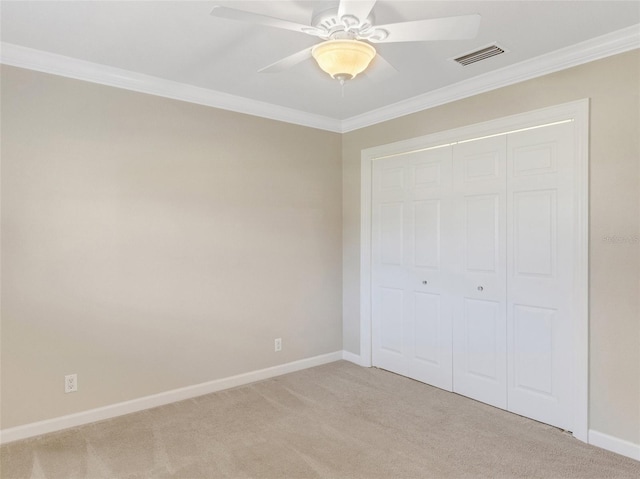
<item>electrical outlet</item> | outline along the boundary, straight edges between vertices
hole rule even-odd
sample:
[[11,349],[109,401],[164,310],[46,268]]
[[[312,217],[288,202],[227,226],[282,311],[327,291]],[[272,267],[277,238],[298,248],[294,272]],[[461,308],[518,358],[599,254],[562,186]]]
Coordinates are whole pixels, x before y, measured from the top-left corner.
[[72,374],[70,375],[66,375],[65,378],[65,393],[77,392],[78,388],[78,383],[77,374]]
[[274,342],[274,348],[275,352],[280,352],[282,349],[282,339],[280,338],[276,338]]

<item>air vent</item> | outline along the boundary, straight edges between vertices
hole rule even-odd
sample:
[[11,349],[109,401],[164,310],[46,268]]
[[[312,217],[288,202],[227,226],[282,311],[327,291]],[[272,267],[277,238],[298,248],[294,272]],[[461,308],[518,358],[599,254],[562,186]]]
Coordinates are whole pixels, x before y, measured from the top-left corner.
[[496,45],[497,44],[494,44],[470,53],[465,54],[459,57],[452,59],[456,62],[464,66],[498,55],[505,53],[507,50]]

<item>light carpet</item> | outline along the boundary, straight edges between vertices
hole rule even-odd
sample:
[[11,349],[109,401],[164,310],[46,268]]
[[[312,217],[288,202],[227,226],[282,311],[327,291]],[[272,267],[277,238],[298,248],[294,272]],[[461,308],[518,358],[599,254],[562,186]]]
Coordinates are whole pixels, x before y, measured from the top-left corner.
[[640,462],[585,444],[557,429],[391,373],[341,361],[244,386],[85,426],[5,445],[0,448],[0,472],[3,479],[32,478],[179,478],[184,479],[207,478],[364,478],[579,478],[583,479],[640,478]]

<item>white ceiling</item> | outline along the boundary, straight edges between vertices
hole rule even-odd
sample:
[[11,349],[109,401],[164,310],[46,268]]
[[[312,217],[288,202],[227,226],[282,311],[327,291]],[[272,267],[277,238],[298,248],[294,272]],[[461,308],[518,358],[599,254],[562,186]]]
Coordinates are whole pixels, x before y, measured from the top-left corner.
[[[510,66],[640,23],[640,1],[401,1],[379,0],[373,11],[376,24],[477,13],[482,17],[478,37],[470,40],[384,44],[376,45],[377,51],[399,71],[394,76],[376,76],[375,71],[346,83],[343,97],[338,83],[320,70],[311,59],[283,73],[256,73],[260,68],[318,42],[317,38],[296,32],[246,24],[210,16],[211,6],[218,4],[309,24],[314,10],[337,2],[297,0],[285,1],[239,1],[1,1],[1,39],[3,43],[17,45],[160,78],[341,121]],[[465,67],[448,60],[494,42],[507,49],[508,53]]]

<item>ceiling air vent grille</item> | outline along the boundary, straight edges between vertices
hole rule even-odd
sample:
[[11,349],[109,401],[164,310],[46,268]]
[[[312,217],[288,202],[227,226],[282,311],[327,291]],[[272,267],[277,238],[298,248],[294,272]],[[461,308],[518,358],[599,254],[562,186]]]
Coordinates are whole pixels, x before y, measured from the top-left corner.
[[501,54],[506,52],[506,50],[494,44],[489,46],[473,52],[472,52],[453,59],[458,63],[464,66]]

